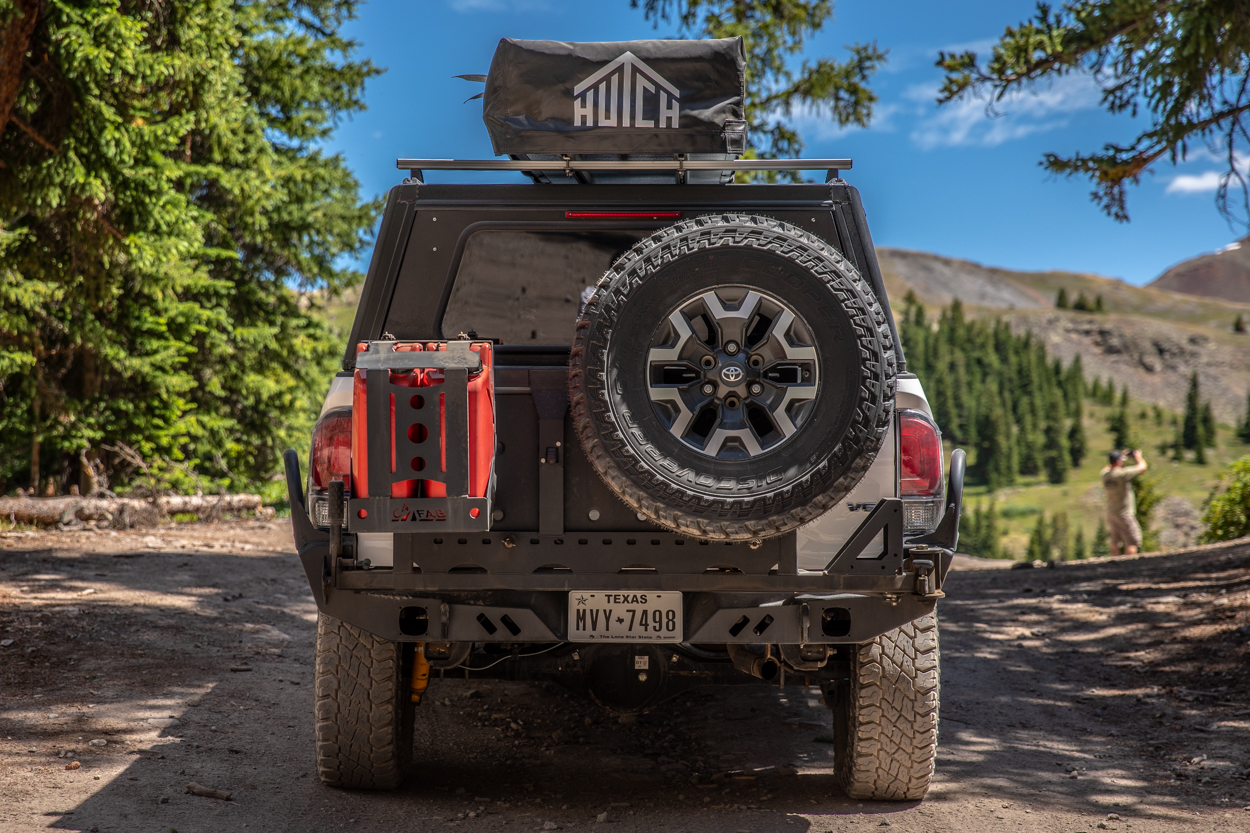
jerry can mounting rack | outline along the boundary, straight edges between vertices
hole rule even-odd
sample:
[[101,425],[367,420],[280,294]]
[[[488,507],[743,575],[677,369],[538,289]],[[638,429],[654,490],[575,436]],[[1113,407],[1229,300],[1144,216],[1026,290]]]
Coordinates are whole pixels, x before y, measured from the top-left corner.
[[[366,449],[368,497],[351,497],[347,502],[347,531],[352,532],[398,532],[429,531],[466,532],[488,531],[491,525],[493,476],[485,496],[470,496],[470,459],[469,376],[492,369],[483,366],[481,353],[471,349],[470,340],[450,340],[439,350],[395,350],[403,341],[372,341],[357,355],[356,369],[364,374],[367,441]],[[393,485],[412,480],[444,482],[446,497],[391,497]],[[442,372],[442,382],[417,386],[395,383],[391,375],[436,369]]]

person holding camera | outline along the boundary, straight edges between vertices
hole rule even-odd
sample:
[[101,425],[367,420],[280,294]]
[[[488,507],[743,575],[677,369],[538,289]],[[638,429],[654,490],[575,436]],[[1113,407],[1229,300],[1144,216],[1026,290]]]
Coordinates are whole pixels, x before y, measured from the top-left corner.
[[[1137,553],[1142,544],[1142,532],[1135,515],[1136,501],[1131,481],[1148,468],[1140,449],[1122,451],[1116,450],[1109,453],[1109,465],[1101,471],[1101,479],[1106,497],[1106,522],[1109,533],[1110,550],[1113,555]],[[1132,465],[1125,465],[1126,458],[1132,458]]]

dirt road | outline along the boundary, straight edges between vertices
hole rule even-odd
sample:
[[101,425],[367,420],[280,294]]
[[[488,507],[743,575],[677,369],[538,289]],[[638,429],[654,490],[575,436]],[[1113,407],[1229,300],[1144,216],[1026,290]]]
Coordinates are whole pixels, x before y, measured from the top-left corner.
[[[312,765],[312,657],[315,611],[283,522],[237,522],[133,533],[53,532],[0,536],[0,832],[51,829],[95,831],[452,830],[738,831],[792,833],[894,828],[900,831],[1248,831],[1250,821],[1250,545],[1026,571],[968,570],[953,573],[941,606],[943,665],[941,752],[935,785],[923,804],[893,804],[849,801],[831,784],[828,717],[815,692],[752,687],[689,693],[627,724],[558,689],[493,681],[435,680],[420,713],[417,770],[405,788],[393,794],[346,793],[321,787]],[[230,792],[229,802],[184,793],[188,781]]]

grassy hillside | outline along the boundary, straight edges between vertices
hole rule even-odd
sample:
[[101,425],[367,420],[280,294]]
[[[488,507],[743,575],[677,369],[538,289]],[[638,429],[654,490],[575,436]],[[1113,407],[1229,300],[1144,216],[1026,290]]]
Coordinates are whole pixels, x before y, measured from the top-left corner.
[[[1091,542],[1104,508],[1099,472],[1106,464],[1106,452],[1111,449],[1111,436],[1106,426],[1111,407],[1087,403],[1084,423],[1091,453],[1080,467],[1070,472],[1068,482],[1058,485],[1049,484],[1042,476],[1021,478],[1015,487],[1000,490],[991,496],[984,486],[972,485],[965,491],[965,512],[970,513],[979,504],[985,506],[992,497],[998,506],[1004,547],[1013,558],[1023,557],[1030,533],[1042,511],[1049,517],[1056,512],[1067,512],[1071,531],[1083,528],[1087,544]],[[1170,413],[1164,412],[1163,425],[1156,424],[1149,407],[1133,403],[1133,423],[1152,474],[1161,474],[1160,491],[1166,496],[1178,496],[1199,509],[1228,463],[1250,453],[1250,446],[1235,437],[1231,426],[1219,425],[1216,450],[1208,450],[1206,465],[1192,463],[1192,452],[1187,452],[1186,462],[1172,462],[1169,453],[1160,453],[1160,445],[1170,443],[1174,435]]]

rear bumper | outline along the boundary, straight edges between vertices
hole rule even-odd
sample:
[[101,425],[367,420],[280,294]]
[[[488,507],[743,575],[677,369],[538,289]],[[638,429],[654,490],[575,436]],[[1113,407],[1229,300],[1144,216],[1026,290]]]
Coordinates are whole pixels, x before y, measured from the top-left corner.
[[[394,567],[366,569],[354,561],[352,535],[342,534],[342,557],[331,557],[330,534],[312,526],[305,508],[297,454],[288,450],[284,456],[296,547],[320,611],[389,640],[493,643],[546,643],[567,641],[567,593],[575,591],[681,591],[686,643],[733,644],[860,644],[934,610],[957,538],[963,481],[963,452],[958,450],[952,459],[946,516],[936,532],[922,540],[904,541],[901,532],[901,508],[897,501],[883,501],[824,571],[799,571],[795,565],[793,535],[751,544],[703,543],[670,535],[630,532],[585,538],[519,533],[459,533],[460,537],[396,534]],[[875,542],[884,542],[878,556]]]

